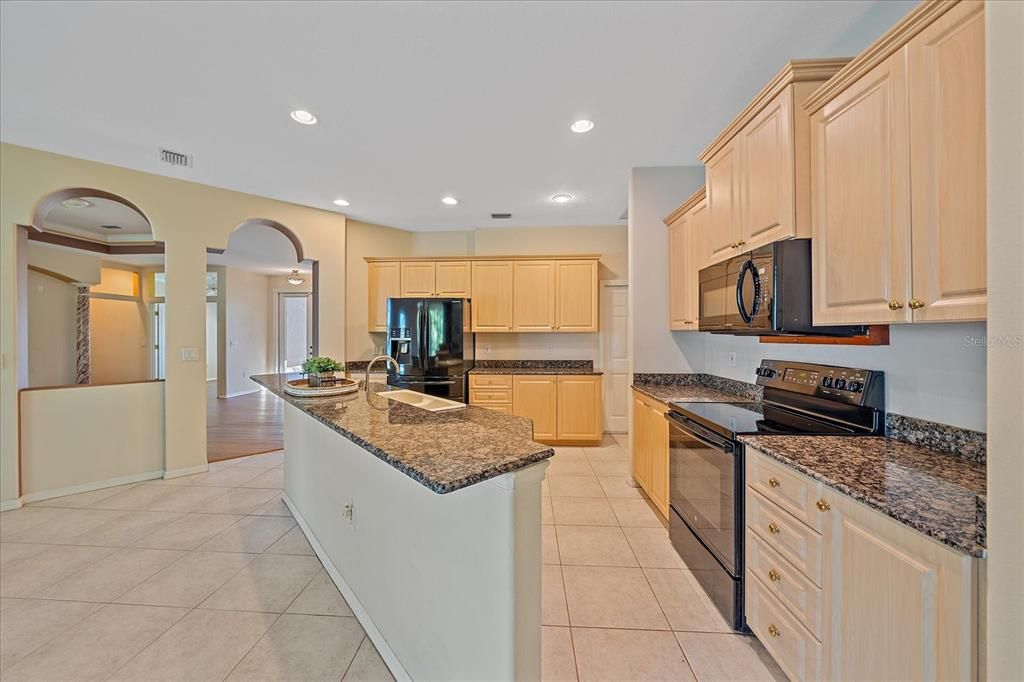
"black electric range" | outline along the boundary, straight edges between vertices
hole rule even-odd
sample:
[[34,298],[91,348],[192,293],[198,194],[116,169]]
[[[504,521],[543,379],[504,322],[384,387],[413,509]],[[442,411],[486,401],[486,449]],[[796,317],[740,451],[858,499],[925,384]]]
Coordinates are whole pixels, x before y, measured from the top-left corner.
[[746,403],[673,402],[666,416],[670,424],[670,537],[679,554],[732,627],[739,631],[747,631],[744,613],[744,510],[745,472],[744,449],[737,436],[747,434],[800,435],[881,435],[884,431],[884,372],[786,361],[764,360],[756,371],[758,384],[764,387],[763,401]]

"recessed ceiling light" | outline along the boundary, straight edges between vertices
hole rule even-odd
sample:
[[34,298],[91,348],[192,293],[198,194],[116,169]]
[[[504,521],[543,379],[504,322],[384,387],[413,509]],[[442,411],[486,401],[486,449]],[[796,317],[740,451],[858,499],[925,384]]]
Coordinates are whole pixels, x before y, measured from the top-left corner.
[[66,208],[77,209],[92,207],[93,203],[83,198],[77,197],[73,197],[61,201],[60,204]]
[[457,199],[451,196],[444,196],[441,200],[444,204],[452,206],[456,205],[459,203]]
[[346,207],[350,205],[350,202],[344,199],[340,198],[333,200],[334,204],[339,206]]
[[573,197],[571,194],[564,193],[560,193],[552,196],[551,201],[562,204],[572,201]]
[[316,116],[309,111],[301,110],[295,110],[290,113],[291,118],[297,122],[304,125],[312,125],[316,124],[318,120]]
[[573,122],[570,127],[573,132],[580,133],[586,133],[593,129],[595,124],[592,120],[584,119]]

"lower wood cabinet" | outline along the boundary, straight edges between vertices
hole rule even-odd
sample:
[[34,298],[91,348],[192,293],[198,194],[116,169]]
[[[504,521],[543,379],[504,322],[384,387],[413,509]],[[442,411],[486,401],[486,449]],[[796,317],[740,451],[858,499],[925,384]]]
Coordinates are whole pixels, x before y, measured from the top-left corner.
[[533,438],[539,442],[563,444],[599,442],[603,436],[602,379],[601,375],[495,375],[470,373],[470,404],[492,410],[529,418],[533,421]]
[[[747,456],[746,596],[748,625],[791,679],[867,680],[976,679],[978,675],[979,561],[945,545],[748,447]],[[760,486],[766,473],[774,485]],[[804,510],[815,513],[816,518],[806,518]]]
[[633,432],[632,447],[632,475],[634,479],[646,493],[664,517],[668,518],[669,504],[669,425],[664,416],[667,406],[634,390]]

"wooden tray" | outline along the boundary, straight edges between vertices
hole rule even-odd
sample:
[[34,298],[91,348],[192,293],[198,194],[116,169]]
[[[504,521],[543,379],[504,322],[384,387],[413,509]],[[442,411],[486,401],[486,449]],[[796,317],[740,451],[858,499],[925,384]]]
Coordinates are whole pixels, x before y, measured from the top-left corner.
[[284,392],[290,395],[298,397],[322,397],[340,395],[357,392],[358,388],[358,382],[350,379],[338,378],[333,386],[310,387],[307,379],[300,379],[290,380],[285,383],[283,387]]

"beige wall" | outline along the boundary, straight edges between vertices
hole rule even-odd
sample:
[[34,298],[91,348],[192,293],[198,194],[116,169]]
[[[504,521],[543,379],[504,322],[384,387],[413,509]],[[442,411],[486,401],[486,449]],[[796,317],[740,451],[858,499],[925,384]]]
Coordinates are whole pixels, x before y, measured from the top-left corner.
[[[0,145],[0,505],[16,504],[18,485],[18,437],[17,396],[19,367],[27,368],[26,352],[18,350],[18,300],[27,301],[24,282],[19,282],[16,224],[31,224],[36,203],[49,194],[68,187],[96,188],[117,194],[137,204],[153,226],[154,239],[165,242],[165,269],[168,274],[167,303],[167,352],[165,468],[173,474],[206,466],[205,399],[205,279],[207,247],[226,248],[229,234],[240,224],[259,217],[287,226],[301,241],[305,257],[320,261],[320,352],[345,358],[345,217],[340,214],[16,146]],[[183,361],[182,350],[195,348],[197,361]]]
[[1024,276],[1020,267],[1024,260],[1024,127],[1020,121],[1024,105],[1024,3],[986,1],[987,62],[988,293],[988,511],[987,678],[994,680],[1020,679],[1024,666],[1024,649],[1021,645],[1024,628],[1024,581],[1020,580],[1024,557],[1024,433]]
[[146,306],[141,299],[129,300],[92,297],[90,303],[91,367],[93,384],[145,381],[151,378],[148,348],[148,318]]
[[74,384],[76,377],[76,308],[77,292],[76,287],[52,276],[33,271],[28,271],[28,386],[52,386]]
[[[118,386],[89,386],[24,391],[21,395],[22,483],[26,502],[158,476],[164,465],[164,382],[145,382]],[[117,437],[110,437],[116,420]],[[61,428],[53,428],[57,421]]]
[[[376,354],[375,345],[383,345],[384,335],[380,333],[372,334],[368,331],[368,269],[364,257],[412,255],[414,234],[408,231],[350,220],[347,226],[347,254],[346,293],[347,311],[345,317],[346,323],[346,357],[335,357],[341,361],[370,359]],[[328,355],[321,347],[321,355]]]
[[625,225],[611,226],[516,228],[489,228],[476,230],[476,255],[594,254],[601,254],[599,276],[600,280],[619,279],[628,279],[628,250],[627,229]]
[[88,285],[100,283],[102,259],[96,254],[60,247],[43,245],[37,242],[28,242],[28,264],[65,276],[73,281]]

